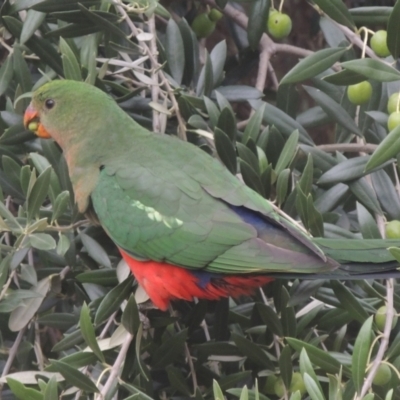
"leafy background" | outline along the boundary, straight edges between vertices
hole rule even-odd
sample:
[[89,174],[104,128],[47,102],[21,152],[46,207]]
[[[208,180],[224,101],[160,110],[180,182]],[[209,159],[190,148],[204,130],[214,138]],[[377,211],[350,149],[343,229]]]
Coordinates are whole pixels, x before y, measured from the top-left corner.
[[[123,109],[144,126],[157,132],[176,135],[219,157],[233,174],[240,173],[245,183],[297,219],[315,236],[343,238],[381,238],[387,221],[400,219],[400,188],[397,162],[400,149],[400,127],[388,135],[386,106],[389,95],[399,90],[400,1],[286,0],[282,8],[293,18],[293,30],[288,39],[276,42],[264,33],[270,0],[227,1],[85,0],[17,0],[2,2],[0,49],[0,143],[1,163],[0,358],[2,399],[182,399],[187,398],[294,399],[400,399],[400,324],[390,330],[393,316],[400,307],[398,285],[394,280],[339,282],[325,280],[305,281],[275,281],[251,298],[196,303],[176,302],[168,313],[142,308],[147,296],[136,285],[112,243],[100,228],[92,226],[76,209],[65,163],[56,144],[38,139],[23,128],[22,119],[31,91],[50,79],[63,78],[88,81],[112,95]],[[190,26],[196,15],[211,8],[220,8],[224,15],[208,39],[197,39]],[[379,59],[364,42],[363,25],[371,29],[387,28],[391,57]],[[367,79],[373,84],[373,94],[368,104],[358,107],[348,103],[345,86]],[[382,361],[392,370],[391,379],[383,386],[370,383]],[[372,318],[377,309],[387,304],[387,327],[381,333]],[[301,374],[306,390],[293,391],[292,378]],[[274,385],[282,389],[278,397]]]

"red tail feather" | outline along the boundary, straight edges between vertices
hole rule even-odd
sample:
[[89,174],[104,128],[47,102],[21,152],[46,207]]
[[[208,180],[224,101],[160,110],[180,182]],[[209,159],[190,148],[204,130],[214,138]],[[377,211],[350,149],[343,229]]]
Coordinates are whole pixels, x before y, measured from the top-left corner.
[[217,275],[204,285],[202,285],[198,277],[189,270],[171,264],[152,261],[137,261],[122,250],[120,249],[121,254],[129,266],[134,276],[147,293],[154,304],[162,310],[166,310],[171,300],[179,299],[191,301],[196,297],[200,299],[216,300],[228,296],[236,297],[253,293],[256,288],[264,285],[274,279],[261,275],[227,275],[225,276]]

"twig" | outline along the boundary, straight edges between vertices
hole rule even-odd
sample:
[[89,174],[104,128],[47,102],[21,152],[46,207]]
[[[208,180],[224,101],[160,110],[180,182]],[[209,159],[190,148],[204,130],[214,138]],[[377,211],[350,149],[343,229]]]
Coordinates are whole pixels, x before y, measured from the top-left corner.
[[17,336],[17,337],[9,351],[9,355],[5,365],[3,369],[1,377],[3,377],[7,375],[11,367],[15,357],[17,353],[18,348],[21,342],[25,332],[27,326],[26,326],[20,330]]
[[35,327],[35,331],[34,346],[33,346],[37,361],[39,371],[43,371],[44,369],[44,356],[42,350],[40,335],[39,324],[36,320],[34,326]]
[[132,341],[134,336],[132,334],[128,333],[126,338],[122,345],[119,353],[110,371],[110,374],[105,384],[102,389],[100,394],[97,396],[97,400],[101,400],[104,399],[110,389],[115,382],[115,380],[119,373],[121,367],[125,359],[130,345]]
[[105,336],[108,330],[113,322],[116,315],[118,311],[116,311],[108,318],[107,322],[101,332],[98,338],[99,339],[103,339]]
[[[168,80],[165,76],[159,64],[155,54],[154,54],[146,43],[142,41],[140,44],[143,50],[144,54],[148,55],[151,62],[154,70],[158,74],[160,85],[163,85],[168,93],[171,102],[178,122],[178,135],[181,139],[186,141],[186,126],[183,118],[180,113],[178,104],[175,97],[173,90]],[[126,22],[132,32],[133,36],[137,36],[139,32],[132,20],[131,20],[124,7],[123,3],[119,0],[114,0],[113,3],[117,10],[122,16]]]
[[393,168],[395,180],[395,186],[397,193],[400,199],[400,183],[398,174],[396,165],[393,162]]
[[13,270],[10,274],[6,283],[4,284],[0,293],[0,300],[2,300],[6,293],[13,279],[16,274],[16,270]]
[[370,153],[374,152],[377,147],[378,146],[374,144],[352,143],[336,143],[334,144],[328,144],[320,145],[316,146],[318,149],[329,153],[338,151],[345,152],[359,152]]
[[[185,343],[185,354],[188,361],[189,367],[189,368],[191,372],[193,387],[193,391],[195,394],[198,387],[198,383],[197,379],[196,370],[193,363],[192,357],[190,353],[189,347],[188,346],[186,341]],[[171,305],[169,307],[169,311],[171,316],[174,316],[174,311]],[[182,329],[178,321],[176,321],[175,324],[178,330],[181,331]]]
[[62,232],[67,232],[75,229],[81,226],[89,223],[89,220],[85,219],[86,220],[81,220],[73,224],[65,226],[48,226],[46,229],[46,231]]
[[359,400],[363,399],[366,394],[370,388],[373,380],[380,365],[383,359],[385,352],[388,347],[390,335],[392,328],[392,324],[394,316],[393,296],[394,292],[394,282],[393,278],[386,280],[386,302],[387,304],[386,321],[382,337],[378,351],[374,360],[372,366],[369,371],[368,375],[363,385],[360,393],[356,399]]
[[3,38],[0,38],[0,44],[11,54],[12,54],[14,50],[13,49],[13,48],[6,43]]
[[382,59],[376,55],[372,49],[368,46],[364,46],[363,40],[361,38],[358,34],[347,27],[338,23],[329,17],[325,14],[325,16],[331,20],[331,22],[335,24],[344,34],[349,40],[351,43],[355,45],[361,49],[365,49],[365,54],[366,54],[371,58],[382,61]]
[[[158,54],[156,39],[157,37],[155,23],[155,18],[154,14],[149,18],[148,23],[149,29],[153,36],[150,42],[150,50],[153,55]],[[157,110],[153,109],[153,132],[161,132],[160,116]],[[156,85],[152,85],[151,90],[151,96],[153,102],[158,103],[159,94],[160,90],[158,84]],[[153,68],[151,73],[151,77],[153,81],[158,82],[158,75],[154,68]]]
[[[267,72],[272,70],[272,76],[273,86],[277,88],[278,83],[270,61],[271,57],[275,54],[281,52],[290,53],[302,57],[312,54],[313,52],[305,49],[287,44],[283,44],[275,43],[268,35],[264,33],[261,38],[259,45],[260,53],[259,64],[255,87],[262,92],[265,86],[267,78]],[[228,3],[222,11],[222,12],[234,21],[237,25],[246,30],[248,25],[248,18],[244,13],[230,5]],[[203,0],[204,2],[212,7],[217,7],[217,6],[214,0]]]

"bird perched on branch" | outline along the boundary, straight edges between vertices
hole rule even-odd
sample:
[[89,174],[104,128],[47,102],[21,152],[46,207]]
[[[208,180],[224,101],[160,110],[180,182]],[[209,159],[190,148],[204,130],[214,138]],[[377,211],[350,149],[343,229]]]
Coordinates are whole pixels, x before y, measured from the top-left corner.
[[247,294],[277,277],[323,278],[338,279],[391,276],[396,273],[397,264],[387,249],[394,241],[374,240],[341,240],[313,238],[265,199],[241,182],[216,160],[195,146],[168,135],[157,135],[142,127],[123,111],[109,95],[85,83],[65,80],[51,82],[36,90],[24,117],[25,126],[42,138],[53,138],[64,152],[79,211],[85,214],[91,207],[101,225],[119,249],[135,277],[157,307],[165,311],[171,299],[191,300],[195,298],[212,299]]

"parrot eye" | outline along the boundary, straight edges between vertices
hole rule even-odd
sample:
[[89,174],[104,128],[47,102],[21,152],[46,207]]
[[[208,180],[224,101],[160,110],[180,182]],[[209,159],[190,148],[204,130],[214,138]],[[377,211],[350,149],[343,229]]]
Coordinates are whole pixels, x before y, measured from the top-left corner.
[[55,104],[55,101],[51,99],[47,99],[45,102],[45,107],[49,110],[53,108]]

